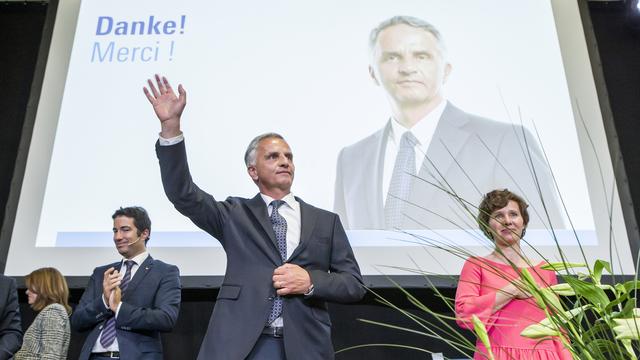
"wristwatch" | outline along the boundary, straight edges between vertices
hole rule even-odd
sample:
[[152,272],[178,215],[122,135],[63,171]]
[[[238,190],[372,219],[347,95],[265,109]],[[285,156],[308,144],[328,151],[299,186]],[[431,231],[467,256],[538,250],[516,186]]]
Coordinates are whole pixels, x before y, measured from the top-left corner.
[[311,296],[313,293],[314,289],[314,285],[312,284],[311,284],[307,291],[302,295],[307,296]]

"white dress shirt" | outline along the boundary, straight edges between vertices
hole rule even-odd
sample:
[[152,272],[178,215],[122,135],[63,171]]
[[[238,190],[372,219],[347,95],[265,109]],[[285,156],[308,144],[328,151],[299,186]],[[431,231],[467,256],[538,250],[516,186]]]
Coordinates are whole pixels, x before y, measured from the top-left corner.
[[443,112],[447,104],[447,100],[442,100],[438,106],[423,118],[415,124],[412,128],[408,129],[402,125],[394,118],[390,118],[391,128],[386,143],[383,167],[382,192],[383,206],[385,205],[390,184],[395,164],[395,160],[399,149],[400,139],[405,132],[411,131],[418,141],[415,150],[416,154],[415,158],[416,162],[416,174],[419,174],[425,156]]
[[[127,270],[127,267],[124,262],[127,260],[133,260],[134,264],[132,265],[130,282],[131,281],[141,264],[146,260],[149,255],[150,254],[146,251],[130,259],[122,259],[119,274],[121,279],[123,278]],[[108,348],[104,348],[100,342],[102,333],[101,331],[92,349],[92,353],[111,352],[118,352],[119,350],[117,335],[113,342]],[[114,317],[115,316],[117,318],[122,302],[117,307]],[[108,304],[104,300],[104,296],[100,295],[107,310],[109,308]]]
[[180,134],[174,137],[170,138],[163,138],[163,137],[159,135],[159,145],[164,146],[170,146],[178,143],[184,140],[184,136],[181,132]]

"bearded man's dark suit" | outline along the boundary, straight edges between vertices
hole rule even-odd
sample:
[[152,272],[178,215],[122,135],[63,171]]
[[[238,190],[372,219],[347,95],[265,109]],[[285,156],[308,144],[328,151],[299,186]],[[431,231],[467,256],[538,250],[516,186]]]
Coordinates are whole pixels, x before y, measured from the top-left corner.
[[[549,228],[549,218],[554,228],[563,228],[563,218],[552,175],[535,138],[521,126],[499,122],[469,114],[448,103],[443,112],[413,184],[413,188],[406,208],[403,229],[449,229],[477,227],[471,216],[477,214],[476,206],[480,203],[483,194],[495,189],[506,188],[523,196],[529,205],[530,221],[528,228]],[[392,124],[388,123],[385,127],[366,138],[342,150],[338,159],[336,180],[334,209],[340,216],[347,229],[385,229],[382,182],[386,144]],[[462,198],[462,203],[452,193]],[[545,201],[546,213],[541,198]],[[465,210],[461,203],[469,206]]]
[[[198,359],[243,359],[249,354],[264,328],[275,296],[272,280],[273,271],[282,264],[266,205],[260,194],[251,199],[230,197],[223,201],[217,201],[193,183],[188,167],[184,141],[174,145],[165,146],[156,145],[165,192],[178,211],[189,218],[199,227],[216,238],[224,248],[227,258],[226,272],[206,334],[200,349]],[[360,300],[364,294],[360,272],[342,225],[337,215],[314,207],[296,198],[300,204],[301,222],[300,243],[286,262],[298,265],[308,271],[314,288],[312,296],[292,295],[283,297],[284,345],[287,359],[332,359],[334,355],[330,331],[331,323],[327,308],[327,302],[351,302]]]
[[[133,359],[163,360],[163,353],[160,332],[168,332],[172,330],[177,320],[181,301],[181,288],[178,268],[174,266],[148,256],[140,265],[122,296],[122,303],[116,319],[116,329],[120,358],[124,360]],[[86,289],[71,316],[71,326],[78,331],[90,330],[82,349],[79,359],[84,360],[90,357],[92,349],[98,338],[107,320],[115,314],[105,307],[103,300],[103,275],[106,270],[112,267],[119,271],[122,261],[95,268]]]

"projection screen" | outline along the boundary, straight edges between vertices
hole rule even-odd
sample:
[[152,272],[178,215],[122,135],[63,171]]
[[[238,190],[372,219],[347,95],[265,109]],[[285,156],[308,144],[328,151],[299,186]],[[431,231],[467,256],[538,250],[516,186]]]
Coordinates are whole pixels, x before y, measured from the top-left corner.
[[[242,160],[247,143],[257,134],[273,131],[283,134],[295,154],[296,174],[292,192],[309,203],[328,210],[338,209],[364,275],[404,275],[416,268],[429,274],[457,275],[464,259],[450,252],[459,248],[477,255],[489,254],[493,245],[478,232],[473,216],[482,193],[505,186],[518,193],[511,183],[496,183],[474,190],[472,173],[468,184],[456,178],[454,192],[463,194],[468,210],[455,209],[455,201],[446,206],[451,226],[418,221],[399,230],[353,225],[350,218],[375,211],[373,196],[385,196],[378,179],[366,173],[353,175],[359,164],[337,164],[340,152],[384,128],[393,114],[383,89],[370,76],[369,32],[384,20],[397,15],[413,16],[431,22],[442,34],[451,71],[444,87],[445,99],[466,113],[499,124],[513,124],[514,138],[526,134],[526,149],[537,149],[548,167],[535,170],[552,174],[539,186],[550,188],[545,204],[558,210],[550,219],[553,226],[530,226],[526,236],[528,255],[559,260],[555,238],[571,261],[582,261],[578,240],[588,260],[613,256],[616,273],[633,273],[633,263],[577,2],[563,0],[473,1],[399,0],[298,2],[289,0],[262,1],[84,1],[72,0],[59,3],[7,260],[6,275],[21,276],[40,266],[55,266],[66,275],[87,276],[93,267],[119,259],[113,245],[111,213],[120,206],[139,205],[148,209],[153,224],[149,248],[152,256],[178,265],[185,276],[223,276],[226,256],[217,241],[177,212],[164,195],[154,148],[160,126],[141,89],[155,73],[165,75],[173,85],[184,84],[189,98],[182,120],[191,171],[196,183],[220,201],[229,196],[253,197],[257,191]],[[545,213],[537,193],[527,192],[533,216],[545,223]],[[424,200],[417,208],[438,213],[441,202]],[[374,189],[372,197],[336,193],[354,191],[367,187]],[[340,209],[344,201],[351,210]]]

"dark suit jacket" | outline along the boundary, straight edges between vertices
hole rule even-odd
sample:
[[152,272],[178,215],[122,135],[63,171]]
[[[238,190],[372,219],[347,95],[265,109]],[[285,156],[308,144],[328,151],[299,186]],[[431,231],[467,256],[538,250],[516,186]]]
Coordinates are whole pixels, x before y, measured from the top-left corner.
[[[178,267],[153,259],[150,255],[140,266],[131,280],[122,297],[122,303],[116,321],[116,327],[117,337],[121,359],[126,360],[149,359],[163,359],[160,332],[167,332],[172,330],[177,319],[181,300],[181,291]],[[111,267],[120,268],[122,262],[118,262],[96,268],[91,276],[89,283],[78,305],[72,314],[71,319],[71,326],[78,331],[90,330],[81,352],[79,359],[88,359],[92,349],[105,323],[114,313],[109,309],[105,308],[102,298],[102,285],[104,272]]]
[[19,311],[19,306],[15,279],[0,275],[0,360],[10,359],[21,347],[23,334],[21,324],[21,319]]
[[[275,268],[282,264],[266,205],[259,194],[251,199],[231,197],[224,201],[217,201],[210,195],[199,189],[192,181],[188,168],[184,142],[170,146],[156,146],[165,192],[178,211],[187,216],[199,227],[218,239],[226,252],[227,260],[226,273],[198,358],[203,360],[218,359],[243,359],[249,354],[265,326],[275,294],[272,282],[272,274]],[[332,359],[334,355],[330,332],[331,323],[327,309],[327,301],[338,302],[351,302],[360,300],[364,294],[360,272],[347,238],[337,215],[314,207],[297,198],[300,203],[301,219],[301,232],[299,245],[287,261],[308,270],[315,288],[312,296],[295,295],[285,297],[283,305],[284,342],[287,359]]]
[[[506,188],[524,197],[529,204],[530,228],[549,228],[549,223],[541,198],[543,199],[554,228],[564,228],[560,204],[549,167],[535,138],[522,126],[498,122],[469,114],[448,103],[437,126],[410,196],[403,229],[455,229],[459,226],[476,228],[475,220],[469,217],[477,215],[477,209],[483,194],[495,189]],[[383,164],[386,144],[391,126],[390,122],[385,127],[368,137],[342,150],[338,158],[334,207],[347,229],[384,229],[385,225],[382,189]],[[469,209],[464,209],[451,192],[468,202]]]

